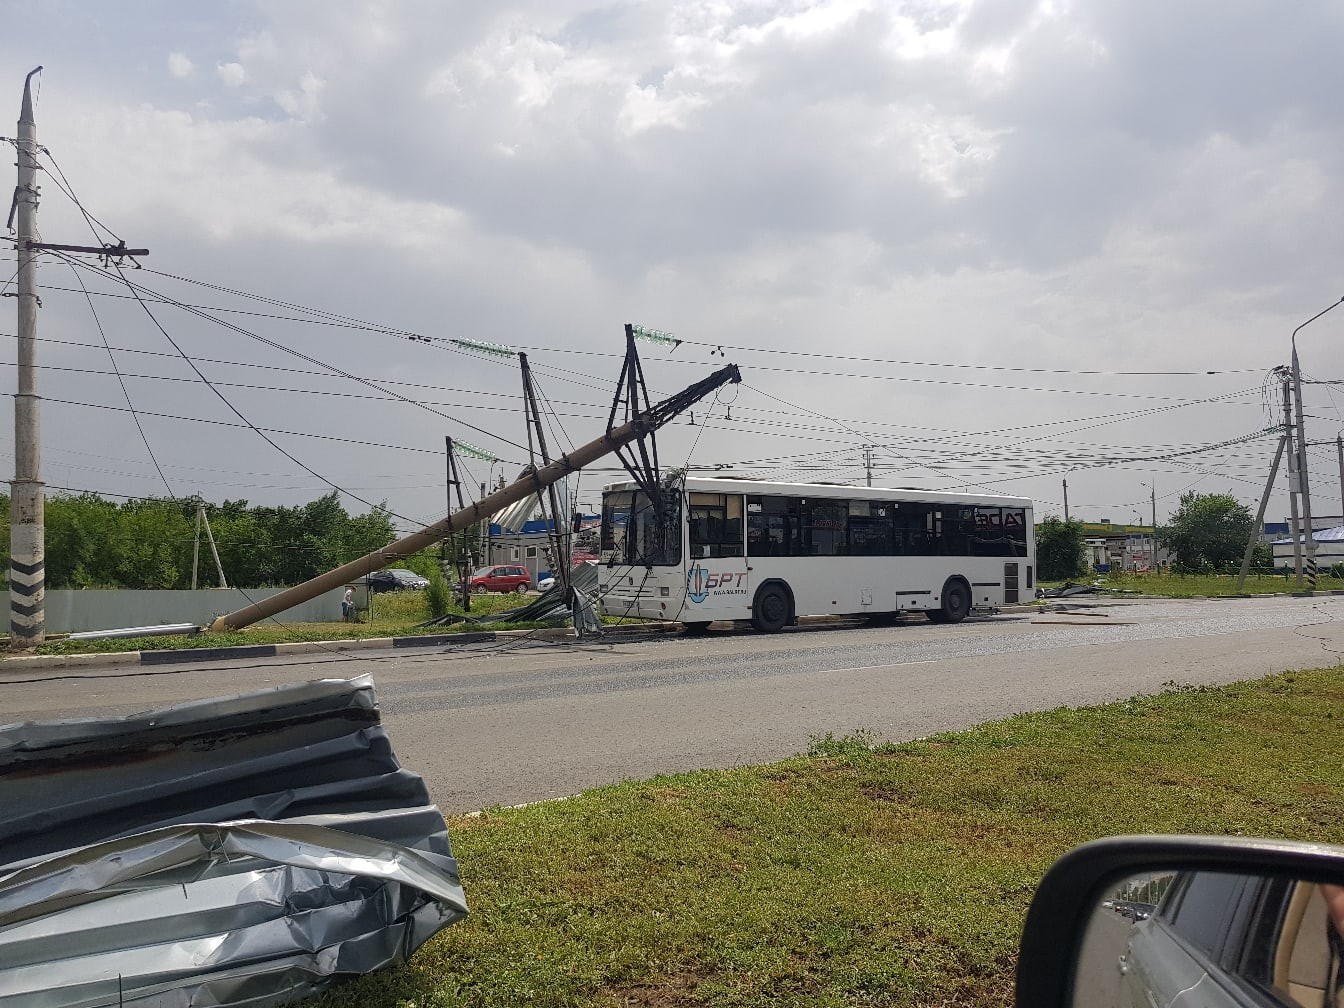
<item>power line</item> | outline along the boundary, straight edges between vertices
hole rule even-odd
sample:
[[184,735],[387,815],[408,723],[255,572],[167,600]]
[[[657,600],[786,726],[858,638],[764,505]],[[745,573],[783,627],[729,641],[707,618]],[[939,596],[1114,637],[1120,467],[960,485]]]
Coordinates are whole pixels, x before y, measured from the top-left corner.
[[[226,320],[215,317],[207,312],[197,309],[130,281],[119,268],[119,274],[124,284],[135,293],[152,295],[168,305],[185,310],[189,313],[311,364],[339,377],[360,383],[383,393],[406,404],[419,408],[450,422],[455,423],[525,451],[523,446],[428,406],[385,387],[375,381],[352,374],[342,369],[253,332]],[[167,338],[167,333],[159,325],[142,298],[139,302],[146,313]],[[197,370],[191,358],[178,350],[193,369]],[[208,385],[209,381],[201,374],[202,380]],[[88,264],[80,263],[85,269]]]

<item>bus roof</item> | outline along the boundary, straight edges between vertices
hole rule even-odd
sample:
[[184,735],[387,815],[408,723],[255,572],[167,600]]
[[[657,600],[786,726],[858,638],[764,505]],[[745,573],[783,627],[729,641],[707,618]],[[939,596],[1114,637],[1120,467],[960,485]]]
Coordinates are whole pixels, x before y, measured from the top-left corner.
[[[691,491],[731,493],[783,495],[788,496],[857,499],[896,500],[931,503],[939,502],[990,505],[994,504],[1030,508],[1034,505],[1031,499],[1004,495],[991,495],[906,488],[887,488],[820,483],[792,483],[756,480],[733,477],[686,477],[684,489]],[[632,480],[608,484],[602,488],[604,492],[639,489]]]

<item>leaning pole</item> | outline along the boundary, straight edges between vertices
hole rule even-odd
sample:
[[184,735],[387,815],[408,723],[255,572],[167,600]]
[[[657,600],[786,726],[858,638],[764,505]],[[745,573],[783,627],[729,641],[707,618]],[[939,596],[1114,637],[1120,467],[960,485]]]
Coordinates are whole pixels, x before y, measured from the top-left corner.
[[391,544],[276,595],[215,619],[208,628],[212,633],[241,629],[382,568],[390,561],[406,557],[533,494],[655,430],[722,385],[742,381],[737,366],[730,364],[681,392],[635,415],[631,420],[486,497],[440,521]]

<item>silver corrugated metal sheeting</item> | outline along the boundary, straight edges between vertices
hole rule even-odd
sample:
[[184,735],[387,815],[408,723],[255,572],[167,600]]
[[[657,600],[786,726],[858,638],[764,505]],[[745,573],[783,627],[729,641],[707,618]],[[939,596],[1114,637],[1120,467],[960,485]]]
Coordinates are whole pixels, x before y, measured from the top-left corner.
[[[540,508],[541,504],[536,495],[531,495],[503,509],[490,517],[491,522],[506,531],[519,532]],[[566,523],[571,510],[569,481],[563,480],[555,484],[558,497],[562,525]],[[519,479],[526,477],[533,469],[529,466],[522,469],[519,474]]]
[[320,991],[338,980],[401,963],[433,934],[467,913],[444,821],[419,776],[399,766],[381,726],[370,676],[349,680],[326,680],[117,718],[18,724],[0,728],[0,1008],[150,1008],[280,1004]]

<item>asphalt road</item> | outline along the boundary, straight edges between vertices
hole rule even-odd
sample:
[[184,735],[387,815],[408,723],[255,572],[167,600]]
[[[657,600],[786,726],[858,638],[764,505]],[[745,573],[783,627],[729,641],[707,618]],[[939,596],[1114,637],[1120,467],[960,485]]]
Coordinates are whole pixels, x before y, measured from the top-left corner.
[[1110,909],[1097,907],[1078,951],[1078,968],[1075,984],[1074,1005],[1092,1008],[1127,1008],[1131,1004],[1121,971],[1122,960],[1127,956],[1129,932],[1134,922]]
[[1162,689],[1165,683],[1207,684],[1252,678],[1283,670],[1338,664],[1344,651],[1344,597],[1135,602],[1089,608],[1089,616],[999,616],[943,627],[912,619],[894,626],[796,630],[773,636],[738,630],[696,638],[664,635],[588,643],[545,644],[523,639],[449,649],[384,651],[133,668],[0,672],[4,721],[102,716],[309,679],[373,674],[392,742],[404,764],[424,775],[439,806],[448,814],[563,796],[600,784],[686,770],[768,762],[804,751],[813,737],[865,730],[882,740],[903,741],[1036,709],[1100,703]]

